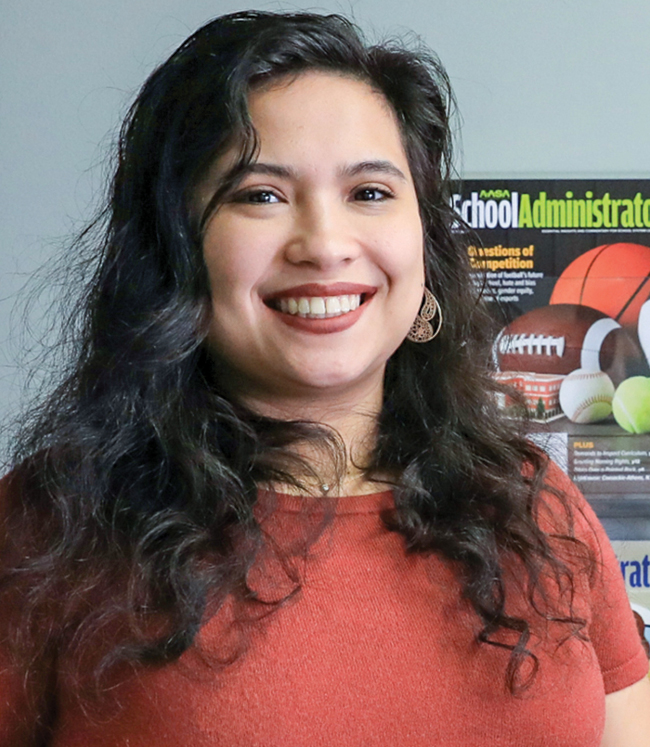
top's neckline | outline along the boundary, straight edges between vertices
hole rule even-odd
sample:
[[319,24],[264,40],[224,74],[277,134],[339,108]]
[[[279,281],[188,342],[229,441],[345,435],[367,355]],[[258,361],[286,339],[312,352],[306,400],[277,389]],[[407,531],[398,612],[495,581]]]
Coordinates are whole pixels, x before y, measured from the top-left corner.
[[[392,489],[376,493],[348,496],[332,497],[326,496],[322,498],[316,497],[306,497],[277,492],[274,494],[275,510],[288,513],[300,513],[304,511],[307,501],[311,507],[321,501],[326,506],[332,505],[336,515],[342,515],[372,513],[378,513],[394,507],[394,501]],[[259,490],[259,496],[262,501],[267,497],[271,499],[270,490]]]

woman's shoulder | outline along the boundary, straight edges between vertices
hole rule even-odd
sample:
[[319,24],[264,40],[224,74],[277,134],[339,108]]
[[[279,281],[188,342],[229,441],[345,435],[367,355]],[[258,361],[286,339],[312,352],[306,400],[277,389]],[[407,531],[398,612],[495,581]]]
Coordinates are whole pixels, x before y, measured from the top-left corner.
[[583,598],[573,600],[578,604],[587,604],[583,608],[588,625],[586,632],[598,657],[606,692],[619,690],[632,684],[647,674],[648,662],[640,641],[617,558],[604,528],[593,509],[578,488],[558,466],[551,462],[547,469],[545,488],[540,495],[538,506],[538,523],[549,538],[552,546],[559,557],[573,567],[574,575],[573,592],[583,589]]
[[549,459],[544,477],[543,487],[539,494],[535,509],[535,518],[540,528],[549,536],[569,538],[586,543],[592,550],[599,550],[604,540],[608,543],[605,531],[595,512],[580,490],[564,471],[553,461]]
[[50,715],[49,694],[52,689],[53,668],[49,656],[26,657],[22,644],[30,634],[24,612],[25,588],[23,584],[25,564],[30,555],[28,538],[32,535],[23,524],[34,520],[26,509],[27,471],[19,467],[13,469],[0,478],[0,607],[2,611],[0,618],[0,744],[21,746],[40,743],[38,735],[46,731]]
[[28,460],[12,468],[0,478],[0,556],[4,569],[7,563],[26,552],[31,541],[47,536],[54,528],[51,520],[53,504],[45,487],[43,477]]

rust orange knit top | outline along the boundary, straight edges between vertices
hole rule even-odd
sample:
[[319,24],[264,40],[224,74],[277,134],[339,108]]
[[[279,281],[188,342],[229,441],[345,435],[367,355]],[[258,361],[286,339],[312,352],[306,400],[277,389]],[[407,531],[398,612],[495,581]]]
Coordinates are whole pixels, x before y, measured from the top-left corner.
[[[228,604],[204,626],[196,646],[172,664],[131,674],[116,688],[113,700],[121,705],[100,716],[84,714],[65,692],[51,686],[58,714],[48,747],[323,747],[429,747],[433,745],[511,747],[598,747],[604,726],[604,694],[629,686],[648,673],[648,661],[642,649],[613,552],[602,529],[588,506],[561,474],[562,486],[571,491],[577,503],[577,534],[594,549],[600,562],[592,576],[576,568],[576,612],[586,618],[589,642],[574,637],[560,643],[566,632],[564,626],[537,623],[531,645],[541,664],[534,685],[521,697],[510,695],[504,684],[509,651],[475,642],[480,622],[462,597],[452,564],[436,556],[406,555],[401,535],[387,531],[379,514],[393,503],[389,493],[339,499],[335,519],[300,565],[302,588],[289,603],[245,629],[246,649],[231,665],[219,669],[213,663],[237,649],[243,624],[233,625],[235,606]],[[21,710],[20,686],[6,670],[0,677],[0,745],[31,746],[28,714]],[[302,526],[301,499],[281,495],[279,507],[264,521],[266,531],[281,544],[292,541]],[[256,565],[250,581],[262,596],[289,592],[291,579],[268,557]],[[526,610],[516,571],[508,579],[509,610]]]

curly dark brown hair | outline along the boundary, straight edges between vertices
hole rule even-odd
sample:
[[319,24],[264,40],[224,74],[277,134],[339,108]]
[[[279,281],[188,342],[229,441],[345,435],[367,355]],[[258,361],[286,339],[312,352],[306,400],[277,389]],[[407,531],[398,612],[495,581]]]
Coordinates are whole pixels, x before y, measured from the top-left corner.
[[[92,275],[66,329],[73,347],[67,371],[54,392],[26,416],[10,479],[1,588],[2,599],[20,597],[20,615],[7,621],[8,632],[24,663],[60,650],[73,654],[81,670],[89,647],[106,630],[119,630],[91,667],[97,677],[119,661],[168,663],[190,647],[205,617],[229,595],[251,600],[246,575],[265,541],[253,511],[259,483],[296,482],[292,445],[307,439],[324,443],[340,458],[337,436],[315,423],[277,421],[254,414],[219,388],[219,360],[205,348],[210,309],[208,279],[202,253],[202,230],[210,214],[256,153],[257,143],[246,105],[249,91],[264,82],[316,68],[355,77],[382,93],[396,114],[417,191],[424,230],[426,279],[444,310],[444,325],[435,341],[421,346],[405,341],[388,362],[376,446],[365,469],[369,476],[392,475],[396,508],[386,519],[389,528],[403,535],[408,552],[438,552],[455,562],[467,597],[482,622],[481,642],[502,646],[493,635],[502,628],[515,632],[505,679],[513,692],[527,686],[537,661],[528,647],[530,621],[507,614],[503,559],[511,554],[527,572],[531,613],[563,618],[573,631],[582,622],[551,608],[539,609],[540,578],[549,570],[570,582],[570,571],[555,555],[535,520],[535,503],[543,487],[547,459],[526,437],[525,424],[504,418],[495,404],[498,387],[490,373],[492,324],[470,272],[465,247],[450,204],[452,94],[444,69],[428,50],[394,42],[369,46],[353,24],[338,15],[245,12],[221,17],[200,28],[147,79],[124,123],[108,207],[74,247]],[[189,199],[214,159],[235,143],[241,156],[198,219],[188,211]]]

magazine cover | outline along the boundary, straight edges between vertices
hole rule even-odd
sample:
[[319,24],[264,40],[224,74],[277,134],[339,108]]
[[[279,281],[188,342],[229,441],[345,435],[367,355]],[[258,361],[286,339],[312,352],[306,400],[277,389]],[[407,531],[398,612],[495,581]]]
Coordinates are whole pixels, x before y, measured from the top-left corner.
[[[599,510],[633,500],[640,515],[650,516],[650,247],[650,180],[468,180],[452,196],[453,207],[461,218],[457,229],[471,228],[467,255],[501,328],[493,348],[499,379],[523,394],[529,412],[539,432],[535,435]],[[515,404],[505,396],[500,404],[507,410]]]
[[650,643],[650,541],[612,541],[613,546],[620,564],[622,574],[625,580],[627,592],[633,609],[639,630],[644,632],[646,640]]

